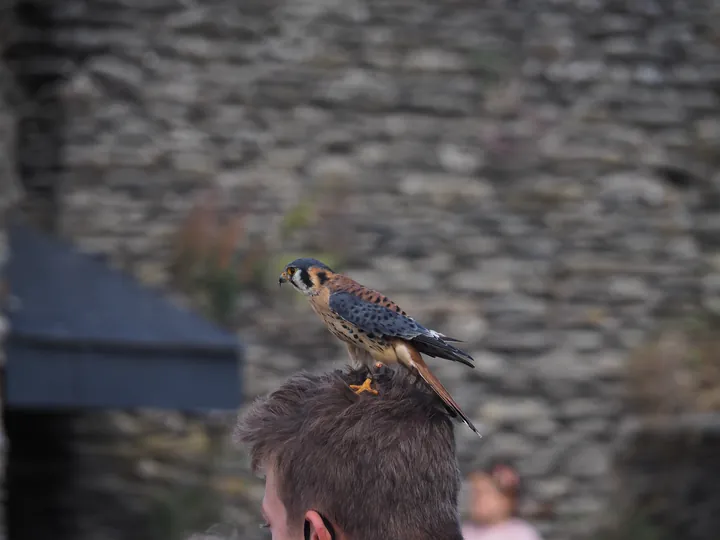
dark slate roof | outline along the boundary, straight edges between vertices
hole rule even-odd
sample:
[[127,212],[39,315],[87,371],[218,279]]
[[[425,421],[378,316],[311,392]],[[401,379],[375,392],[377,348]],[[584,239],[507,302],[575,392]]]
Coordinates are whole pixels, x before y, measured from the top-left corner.
[[224,349],[237,347],[236,337],[189,310],[173,304],[158,292],[142,286],[132,278],[108,266],[96,257],[80,253],[68,243],[45,235],[25,225],[10,226],[10,242],[11,256],[7,276],[13,300],[10,315],[13,334],[56,340],[104,342],[157,348],[170,347]]
[[10,259],[6,273],[10,294],[8,314],[11,327],[7,343],[6,394],[8,406],[37,407],[157,407],[191,410],[236,408],[241,403],[241,380],[239,366],[243,351],[236,336],[187,309],[174,305],[159,292],[142,286],[132,278],[110,267],[96,257],[81,253],[68,242],[48,236],[22,223],[14,223],[9,227]]

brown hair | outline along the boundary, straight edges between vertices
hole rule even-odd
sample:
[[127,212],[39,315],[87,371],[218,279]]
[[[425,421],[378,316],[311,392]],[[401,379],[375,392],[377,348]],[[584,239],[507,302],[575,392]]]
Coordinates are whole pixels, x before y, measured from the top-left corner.
[[253,469],[273,467],[279,483],[279,495],[288,513],[288,525],[292,531],[302,526],[305,510],[314,509],[326,516],[353,540],[461,540],[457,502],[460,482],[451,420],[436,396],[412,383],[406,370],[385,368],[375,373],[373,385],[380,395],[355,394],[347,385],[362,383],[368,371],[363,368],[322,374],[301,373],[293,376],[274,392],[254,402],[239,423],[236,433],[238,441],[249,444]]

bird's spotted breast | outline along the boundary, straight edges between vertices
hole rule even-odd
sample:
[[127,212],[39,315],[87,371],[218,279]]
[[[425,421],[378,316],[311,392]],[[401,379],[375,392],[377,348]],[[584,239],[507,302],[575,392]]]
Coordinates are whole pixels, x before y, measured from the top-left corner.
[[345,321],[338,317],[326,314],[322,316],[329,331],[336,337],[344,342],[365,350],[371,353],[381,351],[388,345],[385,339],[381,336],[370,334]]

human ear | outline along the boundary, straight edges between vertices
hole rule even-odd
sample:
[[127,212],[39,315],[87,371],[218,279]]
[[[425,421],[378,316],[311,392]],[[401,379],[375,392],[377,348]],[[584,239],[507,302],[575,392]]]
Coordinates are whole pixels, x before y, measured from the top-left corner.
[[305,540],[332,540],[332,537],[319,513],[313,510],[308,510],[305,515]]

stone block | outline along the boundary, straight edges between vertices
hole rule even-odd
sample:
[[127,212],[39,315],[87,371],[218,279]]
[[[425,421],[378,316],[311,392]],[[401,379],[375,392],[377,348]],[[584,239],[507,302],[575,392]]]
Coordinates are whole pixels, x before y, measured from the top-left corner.
[[568,468],[568,472],[573,475],[579,477],[593,477],[607,475],[610,469],[609,455],[607,449],[601,446],[589,445],[584,445],[572,451],[569,457]]
[[497,425],[502,424],[531,424],[538,421],[544,421],[550,419],[552,415],[551,410],[545,402],[539,400],[527,399],[521,399],[513,400],[509,399],[488,401],[481,407],[482,415],[486,422]]

